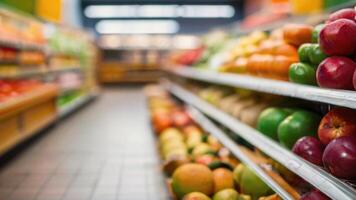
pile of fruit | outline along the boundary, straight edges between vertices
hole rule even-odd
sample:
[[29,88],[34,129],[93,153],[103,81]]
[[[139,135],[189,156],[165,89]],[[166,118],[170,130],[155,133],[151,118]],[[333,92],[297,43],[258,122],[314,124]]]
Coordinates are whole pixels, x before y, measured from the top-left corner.
[[164,162],[163,169],[169,178],[168,184],[174,198],[186,200],[248,200],[252,199],[269,200],[280,199],[250,168],[241,163],[234,157],[230,154],[229,150],[224,147],[212,136],[203,131],[191,118],[184,108],[176,103],[167,93],[160,88],[151,86],[146,88],[146,93],[149,98],[149,105],[153,126],[158,137],[158,144],[161,155]]
[[41,83],[39,81],[33,80],[0,80],[0,103],[11,99],[14,98],[18,97],[34,90],[40,86],[41,86]]
[[11,42],[25,44],[32,44],[41,45],[45,43],[45,39],[44,35],[43,26],[39,21],[37,21],[33,18],[29,18],[21,16],[21,14],[17,14],[14,12],[9,12],[4,10],[0,10],[0,33],[2,41]]
[[344,108],[333,108],[321,119],[317,114],[300,109],[282,108],[273,107],[267,109],[262,112],[258,120],[257,128],[260,132],[274,140],[278,141],[285,147],[293,150],[293,152],[314,164],[324,168],[336,177],[352,182],[356,182],[356,175],[355,171],[356,163],[356,111]]
[[[288,24],[281,28],[274,30],[268,35],[262,32],[253,32],[248,35],[237,38],[226,38],[222,44],[226,47],[221,47],[213,54],[208,54],[210,58],[204,57],[205,53],[202,53],[200,59],[195,58],[196,63],[190,62],[194,66],[201,66],[213,70],[224,72],[240,73],[267,78],[289,81],[301,84],[316,85],[320,87],[327,88],[350,90],[356,90],[356,17],[356,9],[349,8],[340,10],[330,15],[325,24],[320,24],[314,27],[302,24]],[[203,48],[206,50],[211,48],[207,42]],[[209,59],[212,62],[201,62]]]
[[[322,113],[311,111],[307,109],[298,108],[298,101],[291,101],[278,97],[240,89],[235,89],[218,86],[203,87],[195,84],[188,84],[185,86],[198,95],[203,99],[224,111],[232,115],[241,121],[253,127],[269,138],[278,142],[283,146],[308,161],[324,169],[336,177],[341,179],[353,185],[356,183],[356,175],[355,171],[356,163],[356,111],[351,109],[335,107],[330,110],[324,115]],[[275,168],[287,181],[298,188],[304,181],[294,175],[292,175],[279,165],[276,165]],[[295,107],[277,107],[284,104],[291,105],[295,104]],[[319,194],[320,192],[312,190],[313,193]],[[235,139],[236,142],[241,143],[241,140]]]

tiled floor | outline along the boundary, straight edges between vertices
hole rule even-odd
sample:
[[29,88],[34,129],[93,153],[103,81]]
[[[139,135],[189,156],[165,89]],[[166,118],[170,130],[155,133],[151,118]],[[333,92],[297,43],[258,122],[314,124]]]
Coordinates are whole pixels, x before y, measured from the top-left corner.
[[38,140],[4,167],[0,172],[0,200],[153,200],[168,199],[156,152],[153,135],[150,131],[144,96],[140,87],[127,87],[107,89],[98,99],[77,113],[58,124],[47,134]]

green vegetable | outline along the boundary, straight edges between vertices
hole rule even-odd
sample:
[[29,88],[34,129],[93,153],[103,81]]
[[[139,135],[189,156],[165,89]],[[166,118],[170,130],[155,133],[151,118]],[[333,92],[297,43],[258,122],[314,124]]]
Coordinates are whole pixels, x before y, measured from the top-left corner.
[[312,48],[312,44],[308,43],[301,45],[298,50],[298,54],[300,62],[309,62],[309,55]]
[[315,27],[312,32],[312,42],[314,43],[318,43],[319,38],[319,34],[322,29],[324,28],[325,24],[320,24],[316,26]]
[[313,44],[309,52],[307,53],[309,53],[308,58],[309,56],[310,63],[314,64],[315,65],[319,65],[327,56],[320,48],[319,44]]
[[311,65],[304,63],[295,63],[291,65],[289,69],[289,80],[292,82],[303,84],[312,85],[316,85],[316,71]]

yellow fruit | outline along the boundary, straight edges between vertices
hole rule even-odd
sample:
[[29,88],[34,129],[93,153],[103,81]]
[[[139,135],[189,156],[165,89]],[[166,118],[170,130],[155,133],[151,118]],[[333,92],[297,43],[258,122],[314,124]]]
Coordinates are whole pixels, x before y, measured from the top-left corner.
[[160,143],[165,143],[166,141],[174,139],[175,140],[182,140],[183,142],[183,138],[182,134],[178,129],[174,128],[167,128],[169,129],[165,129],[160,135],[159,140]]
[[194,192],[190,193],[184,196],[183,199],[184,200],[211,200],[210,197],[209,197],[202,193],[198,192]]
[[218,192],[213,196],[213,200],[240,200],[239,197],[239,195],[237,191],[233,189],[226,189],[222,190]]
[[193,150],[192,153],[193,157],[194,157],[210,153],[213,153],[214,151],[211,147],[211,146],[205,143],[200,143],[202,144],[198,144]]
[[215,193],[220,191],[221,190],[230,188],[234,188],[234,186],[233,173],[229,170],[225,168],[218,168],[213,171],[214,187],[214,191]]
[[209,196],[213,193],[214,189],[213,173],[211,171],[207,166],[199,164],[192,163],[186,164],[181,166],[173,172],[172,181],[172,188],[175,195],[180,199],[185,195],[192,192],[200,192],[204,194]]

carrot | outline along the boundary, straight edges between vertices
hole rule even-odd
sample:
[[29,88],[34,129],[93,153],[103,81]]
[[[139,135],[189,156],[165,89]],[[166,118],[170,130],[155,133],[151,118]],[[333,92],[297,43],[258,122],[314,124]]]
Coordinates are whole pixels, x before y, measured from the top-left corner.
[[310,43],[312,38],[312,30],[313,30],[312,26],[297,24],[289,24],[283,27],[283,35],[284,39],[287,43],[295,46],[298,47],[302,44],[306,43]]

